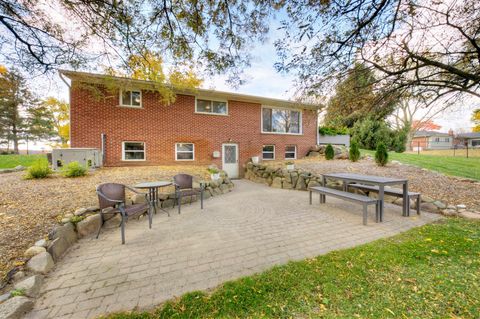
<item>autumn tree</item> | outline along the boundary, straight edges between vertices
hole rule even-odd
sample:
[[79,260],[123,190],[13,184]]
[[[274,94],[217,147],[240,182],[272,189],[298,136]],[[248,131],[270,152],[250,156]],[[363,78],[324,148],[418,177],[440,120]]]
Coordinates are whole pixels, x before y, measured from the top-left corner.
[[68,143],[70,138],[70,105],[66,102],[53,97],[48,97],[42,101],[42,105],[51,115],[52,124],[54,129],[55,135],[53,138],[56,140],[54,146],[64,148],[68,147]]
[[[192,67],[187,65],[182,66],[178,65],[173,69],[165,70],[164,61],[160,54],[148,50],[137,55],[132,55],[128,58],[127,63],[128,67],[126,71],[120,67],[118,68],[107,67],[105,71],[107,74],[118,77],[126,77],[151,82],[154,91],[158,92],[161,98],[161,101],[167,104],[171,104],[175,99],[175,94],[173,88],[182,90],[190,90],[198,88],[201,85],[202,81],[194,71]],[[117,90],[123,83],[112,79],[112,81],[107,81],[107,87],[111,90]],[[127,87],[120,87],[120,89],[127,89]]]
[[473,121],[475,126],[473,127],[472,131],[475,132],[480,132],[480,109],[475,109],[477,110],[473,111],[472,117],[472,121]]
[[27,142],[31,140],[35,140],[49,138],[52,134],[52,128],[51,114],[44,106],[40,105],[28,88],[24,77],[17,70],[11,70],[0,73],[0,125],[3,129],[3,137],[7,142],[7,144],[13,143],[13,148],[15,153],[19,154],[19,144],[23,141]]

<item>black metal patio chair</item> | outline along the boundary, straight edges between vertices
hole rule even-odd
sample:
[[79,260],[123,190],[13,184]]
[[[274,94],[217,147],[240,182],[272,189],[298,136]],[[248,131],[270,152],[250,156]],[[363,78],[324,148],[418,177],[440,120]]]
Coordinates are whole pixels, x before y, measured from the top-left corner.
[[[152,210],[150,206],[147,194],[139,192],[132,188],[122,184],[114,183],[105,183],[97,186],[96,191],[99,201],[100,214],[102,219],[102,222],[96,237],[98,239],[102,227],[105,220],[103,214],[120,214],[122,219],[120,224],[121,232],[122,244],[125,244],[125,224],[129,218],[138,217],[148,211],[149,223],[149,227],[151,230],[152,220]],[[141,194],[145,195],[146,203],[142,203],[129,205],[126,205],[126,201],[125,190],[127,189],[137,194]],[[111,207],[114,209],[109,211],[104,213],[104,209]]]

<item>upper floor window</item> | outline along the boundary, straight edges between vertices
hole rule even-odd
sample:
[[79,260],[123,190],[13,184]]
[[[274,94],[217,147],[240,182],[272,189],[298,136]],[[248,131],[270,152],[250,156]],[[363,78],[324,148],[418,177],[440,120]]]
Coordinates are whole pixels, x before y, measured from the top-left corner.
[[449,142],[450,140],[451,139],[447,137],[446,139],[445,137],[445,142]]
[[302,120],[302,116],[301,111],[297,110],[275,108],[267,107],[262,107],[262,132],[269,133],[297,134],[301,134],[302,130],[301,124]]
[[145,143],[143,142],[123,142],[122,145],[122,160],[127,161],[144,161],[146,157],[145,156]]
[[142,98],[141,91],[137,90],[122,90],[120,94],[120,104],[121,106],[132,107],[141,108],[142,106]]
[[220,101],[201,99],[196,99],[196,108],[195,112],[200,113],[214,114],[221,115],[227,115],[228,113],[228,105],[226,101]]
[[440,142],[440,138],[438,137],[437,137],[433,140],[436,142]]

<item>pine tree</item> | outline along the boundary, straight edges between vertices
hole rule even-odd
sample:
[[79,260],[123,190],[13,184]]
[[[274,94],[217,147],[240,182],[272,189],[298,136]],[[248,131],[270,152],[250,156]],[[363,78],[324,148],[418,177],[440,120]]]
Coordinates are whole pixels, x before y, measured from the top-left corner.
[[327,160],[331,160],[333,159],[335,154],[334,151],[334,150],[331,144],[328,144],[325,150],[325,157]]
[[376,163],[380,166],[384,166],[387,164],[388,160],[388,154],[387,149],[384,143],[380,142],[377,146],[375,155],[375,159]]
[[360,153],[358,145],[359,144],[355,141],[357,140],[353,140],[350,145],[349,155],[349,159],[353,162],[357,162],[358,161],[360,157]]

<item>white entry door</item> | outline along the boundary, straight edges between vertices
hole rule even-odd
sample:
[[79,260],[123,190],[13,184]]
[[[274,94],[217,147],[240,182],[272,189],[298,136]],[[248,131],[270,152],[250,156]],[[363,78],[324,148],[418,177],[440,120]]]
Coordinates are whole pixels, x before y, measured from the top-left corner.
[[239,169],[238,160],[238,145],[236,144],[223,144],[222,147],[222,169],[227,173],[230,178],[238,178],[238,167]]

